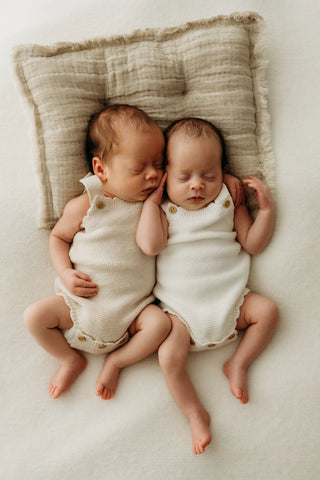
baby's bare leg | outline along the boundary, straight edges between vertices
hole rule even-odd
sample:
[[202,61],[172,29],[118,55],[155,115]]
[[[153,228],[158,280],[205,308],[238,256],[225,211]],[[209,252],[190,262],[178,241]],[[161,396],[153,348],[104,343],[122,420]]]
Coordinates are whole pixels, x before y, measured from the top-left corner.
[[158,307],[154,305],[148,305],[139,315],[134,321],[129,330],[131,337],[129,341],[122,347],[116,350],[107,356],[100,374],[96,383],[96,394],[103,399],[110,399],[114,396],[120,371],[124,367],[140,361],[158,349],[159,346],[168,335],[171,327],[171,323],[169,317]]
[[224,372],[229,379],[231,391],[235,397],[239,399],[243,404],[247,403],[249,399],[247,387],[246,376],[247,369],[262,351],[268,343],[272,336],[276,328],[279,317],[278,309],[275,303],[269,299],[254,293],[250,292],[245,298],[240,310],[240,315],[237,324],[237,330],[247,329],[236,351],[230,360],[224,366]]
[[73,324],[70,315],[70,311],[62,296],[55,295],[42,300],[31,305],[24,311],[24,323],[39,345],[60,361],[61,366],[49,385],[49,392],[52,398],[58,398],[62,393],[68,389],[75,379],[84,369],[86,365],[86,360],[76,351],[69,346],[61,331],[71,328]]
[[204,452],[206,446],[211,442],[211,435],[209,427],[210,421],[210,417],[207,411],[201,405],[194,387],[186,370],[186,365],[190,344],[190,337],[186,328],[176,316],[170,315],[172,322],[172,329],[168,337],[159,348],[159,362],[165,378],[167,386],[174,400],[188,418],[190,422],[193,446],[193,453],[200,454]]

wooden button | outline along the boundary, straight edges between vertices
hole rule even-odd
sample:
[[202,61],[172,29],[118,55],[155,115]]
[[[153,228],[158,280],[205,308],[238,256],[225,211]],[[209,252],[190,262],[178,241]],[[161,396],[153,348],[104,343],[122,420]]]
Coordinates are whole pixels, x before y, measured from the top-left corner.
[[169,211],[171,214],[175,214],[177,212],[177,208],[175,206],[171,206],[169,207]]

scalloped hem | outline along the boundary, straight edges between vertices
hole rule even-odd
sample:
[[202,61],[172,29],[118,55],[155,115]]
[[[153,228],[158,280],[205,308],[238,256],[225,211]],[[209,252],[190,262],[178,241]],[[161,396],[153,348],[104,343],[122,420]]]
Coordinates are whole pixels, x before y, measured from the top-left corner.
[[94,338],[79,328],[77,320],[77,313],[72,300],[61,292],[57,292],[57,294],[63,297],[67,305],[70,309],[70,314],[73,324],[71,328],[67,330],[63,330],[62,332],[67,342],[72,348],[93,354],[105,354],[110,353],[125,344],[129,339],[129,334],[127,330],[119,339],[114,342],[106,342],[102,340]]
[[64,336],[68,343],[72,348],[93,354],[107,354],[122,346],[129,340],[129,335],[127,331],[120,339],[115,342],[104,342],[100,340],[95,339],[80,330],[76,324],[68,330],[63,331]]
[[242,294],[239,298],[233,310],[233,326],[227,334],[220,340],[212,340],[205,344],[198,342],[194,337],[194,335],[190,328],[190,327],[180,315],[163,302],[160,302],[160,308],[165,312],[177,316],[187,329],[190,336],[190,352],[196,352],[208,350],[215,350],[232,342],[236,340],[238,336],[238,330],[236,329],[237,321],[240,313],[240,309],[244,301],[245,296],[249,293],[251,289],[245,288]]

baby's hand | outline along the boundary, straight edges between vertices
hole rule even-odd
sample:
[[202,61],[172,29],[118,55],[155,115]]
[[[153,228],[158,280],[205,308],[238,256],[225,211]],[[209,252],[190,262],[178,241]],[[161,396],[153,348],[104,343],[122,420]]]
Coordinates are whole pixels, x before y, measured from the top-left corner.
[[159,185],[149,196],[147,200],[155,203],[158,205],[160,205],[162,203],[164,187],[167,177],[167,173],[164,173]]
[[251,176],[248,177],[250,178],[243,180],[243,183],[247,185],[255,190],[254,194],[259,204],[261,210],[267,210],[274,207],[272,206],[274,205],[271,193],[269,189],[265,183],[255,177]]
[[60,275],[61,278],[64,284],[72,294],[78,296],[87,298],[95,296],[98,292],[98,288],[96,284],[90,281],[90,278],[85,274],[77,270],[70,268],[66,268]]
[[225,173],[223,177],[223,181],[226,185],[230,193],[235,207],[238,207],[245,202],[245,196],[244,189],[240,180],[232,175]]

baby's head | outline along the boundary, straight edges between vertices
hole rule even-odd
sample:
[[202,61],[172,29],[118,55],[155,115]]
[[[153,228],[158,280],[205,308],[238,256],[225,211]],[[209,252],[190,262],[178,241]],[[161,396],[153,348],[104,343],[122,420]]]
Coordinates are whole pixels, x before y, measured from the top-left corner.
[[196,118],[186,118],[175,122],[169,126],[166,132],[166,169],[168,174],[166,187],[169,199],[174,203],[188,210],[198,210],[205,207],[219,195],[223,182],[223,170],[227,163],[224,139],[220,131],[212,123]]
[[86,145],[87,157],[91,167],[91,171],[99,177],[103,185],[105,196],[117,197],[130,202],[143,201],[159,185],[163,172],[163,161],[164,137],[158,125],[143,111],[135,107],[127,105],[112,105],[93,115],[89,124]]

